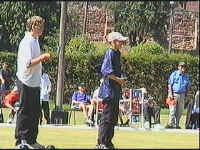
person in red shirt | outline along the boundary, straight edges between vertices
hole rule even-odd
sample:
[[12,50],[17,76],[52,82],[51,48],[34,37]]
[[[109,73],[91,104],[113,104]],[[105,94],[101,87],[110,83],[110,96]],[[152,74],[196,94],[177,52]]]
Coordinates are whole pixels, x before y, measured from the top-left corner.
[[12,91],[5,96],[3,100],[3,102],[4,106],[12,110],[11,111],[9,114],[9,119],[8,123],[12,123],[12,122],[14,118],[14,116],[17,111],[16,107],[14,106],[15,104],[19,99],[18,90],[17,91],[17,86],[15,86]]

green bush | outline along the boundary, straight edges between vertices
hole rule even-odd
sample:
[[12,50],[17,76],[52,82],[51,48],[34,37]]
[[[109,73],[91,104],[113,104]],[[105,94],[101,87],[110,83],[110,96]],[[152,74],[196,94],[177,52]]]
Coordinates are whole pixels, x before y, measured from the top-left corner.
[[150,54],[154,55],[163,54],[164,50],[165,49],[158,44],[154,42],[150,42],[143,44],[139,44],[138,46],[134,47],[131,49],[132,53],[134,53],[134,55],[137,54],[143,54],[141,55],[148,54],[146,55]]
[[[161,53],[161,50],[155,50],[156,44],[151,45],[145,44],[139,47],[148,47],[144,50],[149,52],[133,52],[134,47],[127,55],[122,56],[121,62],[122,66],[122,73],[128,77],[128,81],[126,87],[131,88],[138,88],[145,87],[148,92],[152,93],[162,105],[165,97],[166,99],[167,89],[167,81],[169,76],[173,71],[177,69],[177,65],[179,61],[185,61],[187,64],[187,72],[190,78],[190,89],[189,93],[194,94],[197,89],[199,80],[198,76],[199,72],[199,58],[192,56],[188,54],[167,54]],[[89,92],[93,92],[95,88],[99,85],[99,80],[100,78],[95,70],[95,66],[101,63],[103,58],[103,54],[109,46],[109,45],[101,43],[90,42],[81,38],[75,38],[68,42],[65,48],[65,65],[63,70],[65,74],[64,83],[64,103],[66,103],[70,100],[73,93],[77,88],[77,84],[81,82],[86,82],[89,88]],[[52,60],[43,62],[43,67],[47,70],[50,75],[50,78],[52,82],[52,86],[51,99],[55,100],[56,96],[57,81],[58,71],[58,53],[51,52]],[[16,61],[16,55],[8,53],[0,53],[0,63],[7,61],[11,65],[12,65],[11,69],[16,70],[14,65],[13,65]],[[158,46],[157,44],[158,49],[163,49]],[[152,51],[150,47],[154,47]]]
[[87,40],[83,37],[75,37],[77,38],[72,38],[66,46],[66,51],[67,55],[69,53],[73,53],[77,54],[82,53],[86,54],[95,49],[94,44]]

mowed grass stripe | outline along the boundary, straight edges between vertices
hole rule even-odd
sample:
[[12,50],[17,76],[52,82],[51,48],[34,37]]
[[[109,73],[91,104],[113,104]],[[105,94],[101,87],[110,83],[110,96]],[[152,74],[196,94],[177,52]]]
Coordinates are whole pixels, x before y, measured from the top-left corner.
[[[160,132],[158,133],[150,132],[124,131],[116,130],[115,135],[113,139],[113,143],[114,143],[116,148],[153,148],[157,149],[166,148],[199,148],[199,134],[181,133],[164,133]],[[65,129],[61,128],[39,128],[38,142],[45,145],[50,145],[50,144],[54,145],[58,148],[66,148],[75,149],[75,148],[88,149],[86,148],[92,149],[96,146],[97,130]],[[0,128],[0,148],[2,149],[9,148],[13,148],[15,140],[14,137],[14,128],[9,128],[3,127],[5,128]]]

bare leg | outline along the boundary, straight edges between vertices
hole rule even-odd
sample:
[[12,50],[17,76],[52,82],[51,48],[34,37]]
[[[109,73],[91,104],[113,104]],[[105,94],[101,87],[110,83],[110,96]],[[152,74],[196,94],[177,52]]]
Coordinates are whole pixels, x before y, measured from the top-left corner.
[[86,107],[86,105],[82,103],[80,103],[80,108],[82,109],[85,119],[88,120],[88,115]]

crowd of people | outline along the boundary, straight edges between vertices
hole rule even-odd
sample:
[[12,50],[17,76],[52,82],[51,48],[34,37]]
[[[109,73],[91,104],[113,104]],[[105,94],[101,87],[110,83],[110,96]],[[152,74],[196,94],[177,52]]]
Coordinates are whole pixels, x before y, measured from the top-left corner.
[[[5,106],[11,109],[10,118],[12,121],[16,122],[15,135],[16,142],[15,144],[17,148],[20,144],[26,144],[30,148],[43,148],[45,147],[37,142],[38,130],[38,125],[43,123],[43,113],[47,124],[50,124],[49,105],[49,95],[51,91],[51,82],[45,69],[42,70],[42,62],[47,61],[51,58],[49,53],[40,54],[40,47],[38,39],[43,34],[45,20],[41,17],[37,16],[33,16],[27,20],[26,27],[27,31],[24,36],[19,45],[17,60],[17,75],[16,85],[8,95],[4,97],[4,102]],[[102,78],[99,86],[94,92],[92,96],[87,92],[87,85],[84,83],[80,83],[77,90],[72,94],[72,107],[77,107],[84,112],[85,124],[94,124],[95,122],[94,115],[98,110],[97,104],[102,104],[102,114],[99,120],[98,136],[96,148],[99,149],[113,149],[115,145],[111,142],[114,136],[114,129],[118,122],[119,117],[121,124],[129,124],[130,118],[124,121],[122,115],[130,115],[130,107],[125,103],[120,102],[121,99],[128,99],[126,95],[121,95],[122,87],[128,82],[127,78],[122,77],[121,64],[120,60],[121,54],[120,49],[126,42],[128,38],[117,32],[110,32],[107,37],[107,41],[111,46],[106,50],[101,67],[101,74]],[[180,121],[184,108],[184,103],[188,92],[190,80],[185,72],[186,66],[185,62],[180,62],[178,66],[178,70],[174,71],[170,76],[168,82],[168,99],[167,103],[169,106],[169,120],[166,128],[175,128],[180,129]],[[186,125],[186,129],[194,129],[199,128],[199,101],[199,91],[198,91],[194,100],[188,105],[188,109]],[[151,118],[152,116],[157,123],[160,123],[160,108],[156,108],[153,106],[158,106],[149,93],[145,96],[144,103],[144,119],[151,122]],[[10,82],[11,82],[10,73],[7,68],[9,66],[4,62],[3,67],[0,71],[1,90],[9,90]]]

